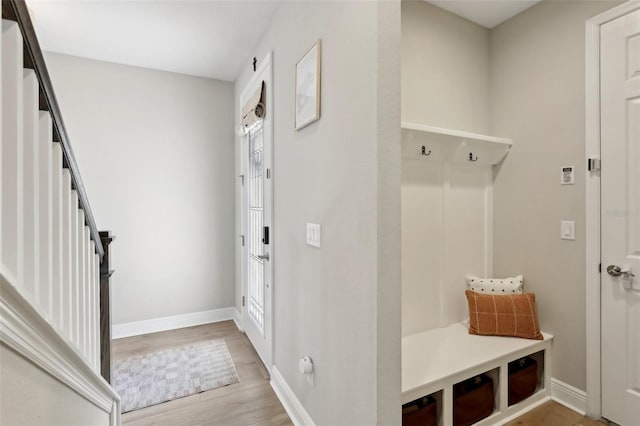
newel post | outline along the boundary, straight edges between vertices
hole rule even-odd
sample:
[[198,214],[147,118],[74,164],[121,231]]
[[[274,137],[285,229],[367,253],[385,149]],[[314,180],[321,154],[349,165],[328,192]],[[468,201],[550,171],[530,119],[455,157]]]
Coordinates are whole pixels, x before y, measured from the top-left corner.
[[100,268],[100,347],[101,355],[100,360],[101,366],[101,374],[107,382],[111,383],[111,312],[110,301],[111,297],[110,286],[110,278],[113,272],[110,267],[110,244],[115,238],[110,231],[100,231],[99,233],[104,250],[104,254]]

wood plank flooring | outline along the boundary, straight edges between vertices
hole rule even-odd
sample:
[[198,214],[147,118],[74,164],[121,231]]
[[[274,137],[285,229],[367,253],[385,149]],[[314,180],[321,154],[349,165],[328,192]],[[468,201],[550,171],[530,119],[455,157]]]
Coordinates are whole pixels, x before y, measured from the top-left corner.
[[[235,384],[123,414],[123,425],[139,426],[146,425],[169,425],[173,426],[190,425],[238,425],[247,426],[260,425],[287,426],[293,424],[270,386],[267,373],[245,335],[238,330],[233,321],[227,321],[116,340],[113,341],[113,360],[210,339],[224,338],[230,352],[238,373],[240,383]],[[606,424],[585,417],[555,402],[550,401],[511,422],[506,426],[602,426]]]
[[577,413],[554,401],[550,401],[542,405],[511,422],[508,423],[504,426],[602,426],[607,424],[590,419]]
[[271,425],[276,426],[293,425],[286,412],[270,386],[267,374],[245,335],[238,330],[233,321],[227,321],[212,324],[114,340],[111,354],[115,360],[209,339],[224,338],[233,360],[240,380],[239,383],[182,398],[126,413],[122,417],[122,425],[169,425],[173,426],[188,425]]

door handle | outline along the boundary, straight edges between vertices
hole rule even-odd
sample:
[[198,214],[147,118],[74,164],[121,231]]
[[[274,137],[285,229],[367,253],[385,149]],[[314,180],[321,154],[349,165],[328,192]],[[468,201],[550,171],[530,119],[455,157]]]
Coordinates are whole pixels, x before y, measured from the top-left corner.
[[620,266],[614,265],[609,265],[607,268],[607,272],[610,276],[614,277],[618,277],[623,276],[624,279],[630,279],[636,276],[631,272],[631,268],[629,266],[625,265],[621,268]]
[[258,259],[263,260],[269,261],[270,259],[269,253],[265,253],[264,255],[260,255],[256,256]]

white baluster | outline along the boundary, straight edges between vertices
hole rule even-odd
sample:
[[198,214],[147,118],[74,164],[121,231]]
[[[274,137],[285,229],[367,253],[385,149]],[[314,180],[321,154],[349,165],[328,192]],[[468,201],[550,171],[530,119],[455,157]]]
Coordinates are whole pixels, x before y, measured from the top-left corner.
[[40,304],[50,323],[55,326],[58,317],[54,315],[53,300],[53,288],[52,245],[53,209],[52,196],[52,151],[53,147],[52,136],[52,124],[49,112],[41,111],[39,115],[39,199],[39,261],[39,286]]
[[85,228],[84,224],[85,220],[85,214],[82,209],[78,209],[78,254],[78,269],[77,296],[78,326],[78,346],[80,350],[80,353],[85,354],[86,338],[85,309],[86,307],[84,302],[85,282],[85,259],[86,255],[85,238]]
[[101,372],[101,335],[100,312],[100,261],[99,256],[96,252],[94,255],[94,287],[94,305],[96,308],[94,314],[94,328],[95,334],[94,338],[95,340],[94,346],[96,351],[95,358],[96,371],[99,375]]
[[62,292],[61,314],[64,333],[71,341],[73,337],[73,316],[72,314],[73,276],[72,254],[73,250],[72,239],[76,225],[72,226],[72,213],[77,211],[76,205],[72,206],[71,176],[68,169],[63,169],[62,174],[63,205],[62,238],[63,242],[62,253]]
[[85,294],[84,302],[85,308],[85,328],[86,344],[85,342],[87,360],[91,365],[92,361],[93,331],[92,324],[92,311],[93,305],[91,297],[92,277],[93,273],[91,268],[92,264],[93,253],[91,249],[91,244],[90,231],[89,227],[85,227],[85,278],[84,282]]
[[89,261],[87,285],[88,285],[88,300],[87,304],[88,308],[88,318],[89,330],[88,334],[89,342],[89,349],[88,356],[90,365],[95,369],[95,355],[96,351],[95,346],[95,324],[94,322],[95,318],[94,314],[96,309],[94,298],[95,288],[94,276],[95,260],[95,245],[94,241],[90,239],[89,242],[88,261]]
[[2,19],[2,84],[1,89],[3,101],[2,116],[2,188],[0,192],[2,199],[2,220],[0,232],[2,257],[0,261],[0,272],[14,285],[20,287],[22,282],[23,224],[23,191],[22,168],[23,106],[22,102],[23,90],[23,77],[22,73],[23,59],[23,42],[17,23]]
[[79,267],[79,245],[78,206],[78,196],[76,191],[72,189],[71,198],[71,258],[71,298],[69,302],[69,308],[72,314],[71,321],[71,339],[77,349],[79,346],[79,310],[78,299]]
[[84,248],[85,252],[84,257],[84,261],[85,265],[84,270],[84,289],[83,296],[84,314],[85,354],[88,362],[91,363],[90,348],[92,343],[91,328],[91,313],[90,288],[91,268],[90,270],[92,253],[90,251],[91,246],[90,231],[89,227],[85,225],[85,230],[84,235],[85,241]]
[[39,275],[39,249],[38,222],[39,184],[38,169],[39,125],[38,108],[39,96],[38,82],[34,71],[26,68],[23,72],[23,177],[23,239],[24,243],[23,258],[23,294],[34,307],[39,308],[39,291],[37,283]]
[[66,260],[63,242],[66,235],[65,233],[63,209],[64,203],[63,178],[63,155],[60,143],[52,143],[51,176],[52,224],[51,228],[52,232],[51,237],[52,247],[51,251],[52,257],[52,273],[51,288],[53,307],[53,314],[54,322],[60,331],[65,330],[64,313],[65,306],[64,301],[64,297],[63,260]]

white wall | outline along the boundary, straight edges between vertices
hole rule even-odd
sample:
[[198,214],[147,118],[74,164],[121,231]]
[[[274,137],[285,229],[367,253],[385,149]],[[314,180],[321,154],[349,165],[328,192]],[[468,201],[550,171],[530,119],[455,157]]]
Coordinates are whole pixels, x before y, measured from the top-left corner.
[[402,332],[403,336],[442,326],[443,305],[442,300],[443,295],[442,290],[444,262],[443,241],[444,235],[443,222],[443,193],[444,187],[443,164],[427,164],[423,161],[403,159],[402,164]]
[[[585,78],[585,20],[619,4],[611,1],[544,1],[491,31],[491,110],[492,132],[511,136],[514,140],[513,149],[495,177],[495,263],[495,274],[499,276],[523,273],[525,277],[525,290],[535,292],[541,328],[555,335],[553,346],[553,376],[580,389],[585,389],[585,181]],[[560,221],[564,219],[576,221],[576,241],[562,241],[559,235]],[[576,166],[576,183],[572,186],[560,186],[560,169],[566,165]]]
[[483,134],[487,134],[489,129],[489,31],[485,28],[421,0],[402,1],[402,121],[429,125]]
[[234,248],[233,85],[229,83],[55,54],[47,52],[46,59],[98,228],[112,231],[116,238],[112,246],[112,265],[116,272],[112,278],[113,323],[117,324],[228,307],[234,305]]
[[45,425],[84,426],[101,425],[105,426],[110,424],[110,415],[67,386],[3,344],[0,345],[0,425]]
[[[400,424],[399,217],[399,177],[400,159],[399,126],[399,2],[346,2],[288,2],[279,8],[255,53],[258,59],[263,58],[268,50],[273,50],[275,106],[272,112],[274,119],[274,172],[275,202],[273,234],[274,238],[275,347],[274,364],[315,422],[320,425]],[[294,66],[318,38],[322,39],[322,118],[301,131],[293,130]],[[322,249],[305,246],[305,222],[322,224]],[[298,371],[298,358],[310,355],[316,365],[315,384],[311,386]],[[247,66],[236,82],[236,112],[240,109],[239,96],[253,72],[248,60]]]
[[[466,274],[485,276],[490,272],[491,217],[490,178],[488,169],[464,165],[445,164],[403,153],[402,168],[402,334],[408,335],[460,321],[467,317],[466,300],[464,296]],[[402,9],[402,120],[408,122],[486,134],[489,126],[489,30],[423,1],[403,1]]]

